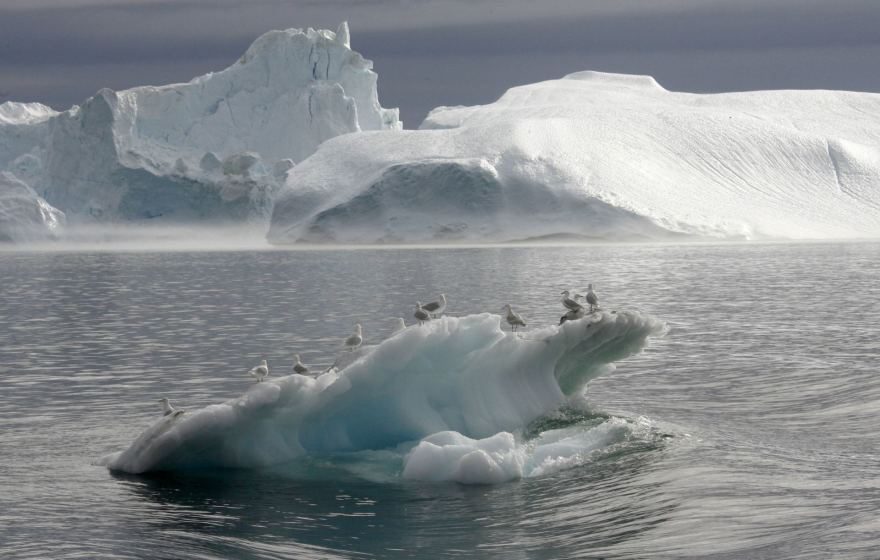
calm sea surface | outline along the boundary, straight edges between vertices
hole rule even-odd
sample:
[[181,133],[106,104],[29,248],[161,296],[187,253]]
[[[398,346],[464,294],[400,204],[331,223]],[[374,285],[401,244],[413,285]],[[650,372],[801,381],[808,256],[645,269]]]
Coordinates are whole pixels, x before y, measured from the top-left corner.
[[[879,558],[880,549],[880,244],[855,243],[370,250],[217,252],[0,252],[0,558],[513,558]],[[557,322],[562,310],[557,299],[562,288],[582,289],[592,281],[605,309],[641,309],[669,322],[669,334],[588,387],[588,403],[597,416],[653,425],[665,438],[639,441],[557,473],[494,486],[418,483],[398,479],[393,469],[382,483],[330,464],[321,476],[305,476],[301,469],[152,476],[115,476],[93,462],[109,452],[122,450],[157,417],[160,395],[193,409],[237,396],[252,382],[244,373],[262,358],[285,372],[295,351],[309,364],[329,364],[354,322],[363,322],[367,343],[390,334],[395,316],[410,317],[413,303],[448,294],[450,315],[498,310],[510,301],[534,326]]]

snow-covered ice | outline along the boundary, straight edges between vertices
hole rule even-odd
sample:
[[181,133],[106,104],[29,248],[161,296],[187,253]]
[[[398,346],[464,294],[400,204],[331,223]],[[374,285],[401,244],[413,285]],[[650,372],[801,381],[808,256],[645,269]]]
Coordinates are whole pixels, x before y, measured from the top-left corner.
[[[445,317],[401,331],[376,346],[360,349],[348,364],[314,378],[300,375],[272,378],[253,385],[240,397],[175,417],[160,417],[124,451],[105,457],[102,461],[109,469],[134,473],[219,467],[265,468],[309,455],[397,448],[408,443],[416,446],[407,457],[403,476],[427,480],[458,480],[462,482],[492,482],[525,476],[573,454],[558,442],[569,436],[551,438],[523,453],[510,435],[582,394],[588,381],[614,370],[613,362],[640,352],[649,337],[663,334],[666,325],[654,318],[634,312],[596,314],[581,320],[531,331],[526,338],[501,330],[499,315],[483,314],[459,318]],[[582,452],[598,444],[594,433],[578,447]]]
[[371,242],[504,241],[567,235],[611,239],[674,238],[682,235],[733,239],[877,237],[880,233],[880,94],[831,91],[768,91],[705,95],[667,91],[650,77],[581,72],[560,79],[512,88],[493,104],[473,107],[441,107],[433,110],[418,131],[394,131],[343,136],[325,142],[313,156],[292,170],[276,199],[269,238],[274,242]]
[[[325,139],[351,132],[401,127],[396,109],[384,109],[379,105],[372,63],[351,50],[347,24],[342,24],[338,31],[293,29],[269,32],[258,38],[235,64],[223,70],[195,78],[191,82],[158,87],[146,86],[117,92],[105,88],[79,106],[59,114],[40,104],[3,103],[0,107],[0,170],[13,171],[51,204],[65,211],[72,222],[165,220],[179,222],[212,220],[255,221],[264,225],[271,207],[272,192],[293,164],[309,156]],[[29,166],[30,176],[23,176],[17,168]]]

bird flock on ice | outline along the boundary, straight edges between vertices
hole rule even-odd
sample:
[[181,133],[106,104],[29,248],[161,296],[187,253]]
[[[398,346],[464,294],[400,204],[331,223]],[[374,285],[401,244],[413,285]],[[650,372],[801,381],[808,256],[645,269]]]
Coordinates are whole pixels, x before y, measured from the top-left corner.
[[[573,293],[568,290],[563,291],[561,302],[567,312],[560,319],[559,324],[578,319],[599,309],[598,298],[593,290],[593,285],[589,283],[586,294]],[[419,326],[443,315],[447,306],[446,294],[440,294],[439,300],[424,304],[417,301],[413,315]],[[507,313],[504,318],[514,334],[519,328],[527,326],[525,319],[508,303],[501,308]],[[354,327],[352,334],[343,340],[343,346],[349,353],[357,349],[363,344],[364,339],[362,326],[359,322]],[[259,364],[249,370],[248,374],[255,378],[258,383],[269,377],[269,368],[267,360],[263,359]],[[184,413],[183,409],[174,408],[168,398],[159,398],[164,416],[176,417]],[[296,353],[293,357],[294,361],[292,368],[293,373],[301,375],[311,375],[311,369],[301,361],[300,354]],[[407,328],[404,318],[397,318],[393,335]],[[320,373],[325,373],[336,369],[338,361]]]

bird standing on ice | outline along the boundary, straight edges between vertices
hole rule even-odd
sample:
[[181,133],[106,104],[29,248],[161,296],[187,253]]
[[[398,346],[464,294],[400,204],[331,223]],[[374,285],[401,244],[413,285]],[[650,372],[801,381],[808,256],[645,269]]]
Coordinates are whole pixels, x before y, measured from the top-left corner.
[[507,304],[502,308],[507,310],[507,314],[506,319],[511,328],[512,332],[516,332],[517,328],[521,326],[525,328],[526,324],[522,316],[521,316],[515,312],[510,304]]
[[421,302],[416,302],[416,306],[414,316],[418,321],[421,326],[425,321],[429,321],[431,319],[431,315],[427,312],[421,304]]
[[588,290],[586,296],[586,300],[590,307],[590,312],[593,312],[595,308],[598,308],[598,299],[592,288],[592,284],[588,284]]
[[568,290],[562,291],[562,303],[566,308],[570,310],[575,311],[582,308],[581,304],[579,304],[576,300],[571,298]]
[[183,414],[185,411],[182,409],[175,409],[171,404],[168,398],[163,397],[158,401],[162,406],[164,416],[170,416],[168,415],[177,416]]
[[267,362],[264,358],[259,365],[251,369],[248,373],[252,376],[256,378],[258,382],[262,382],[264,378],[269,377],[269,371]]
[[304,375],[309,373],[309,368],[302,363],[300,359],[300,354],[294,354],[294,358],[295,362],[292,368],[295,373],[299,374]]
[[580,309],[574,310],[570,310],[560,318],[559,325],[561,325],[567,321],[571,321],[583,318],[585,313],[583,307],[578,308]]
[[355,330],[353,334],[347,338],[344,342],[345,347],[350,351],[352,351],[361,346],[363,341],[361,324],[355,324]]
[[430,314],[433,319],[439,316],[444,312],[447,305],[447,302],[445,294],[440,294],[440,297],[438,301],[432,302],[421,306],[421,308]]

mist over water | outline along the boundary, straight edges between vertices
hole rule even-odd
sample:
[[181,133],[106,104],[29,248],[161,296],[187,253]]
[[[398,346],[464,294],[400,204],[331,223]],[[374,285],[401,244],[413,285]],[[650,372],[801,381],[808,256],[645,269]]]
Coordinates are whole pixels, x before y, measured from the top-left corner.
[[[880,459],[875,425],[880,408],[880,379],[876,376],[880,322],[880,245],[875,243],[823,244],[683,245],[276,251],[3,252],[0,256],[0,509],[0,555],[9,558],[273,558],[438,557],[558,558],[566,557],[873,558],[878,538]],[[330,365],[355,321],[363,324],[367,344],[390,335],[396,316],[411,322],[412,304],[447,293],[451,316],[498,310],[511,302],[532,327],[558,323],[560,290],[584,288],[592,282],[605,309],[638,309],[670,323],[670,333],[589,386],[586,410],[562,410],[527,427],[524,440],[553,429],[584,435],[604,426],[621,426],[623,437],[560,470],[499,485],[471,486],[403,481],[398,458],[386,450],[318,457],[272,469],[144,476],[113,475],[93,462],[104,454],[123,449],[160,414],[156,399],[166,395],[178,406],[193,409],[236,397],[252,384],[246,371],[265,357],[274,371],[287,374],[295,351],[311,366]]]

